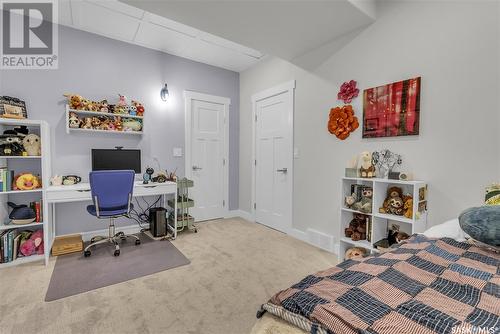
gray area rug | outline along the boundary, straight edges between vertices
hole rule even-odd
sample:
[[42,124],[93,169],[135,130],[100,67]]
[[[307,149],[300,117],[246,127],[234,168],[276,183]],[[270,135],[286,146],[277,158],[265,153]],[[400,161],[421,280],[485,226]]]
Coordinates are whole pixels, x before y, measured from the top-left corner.
[[154,241],[141,234],[141,244],[136,246],[132,239],[120,244],[121,255],[117,257],[113,256],[114,246],[99,245],[92,249],[92,255],[86,259],[82,252],[61,256],[57,258],[46,295],[45,301],[51,301],[115,284],[155,273],[177,267],[189,264],[189,260],[169,241]]

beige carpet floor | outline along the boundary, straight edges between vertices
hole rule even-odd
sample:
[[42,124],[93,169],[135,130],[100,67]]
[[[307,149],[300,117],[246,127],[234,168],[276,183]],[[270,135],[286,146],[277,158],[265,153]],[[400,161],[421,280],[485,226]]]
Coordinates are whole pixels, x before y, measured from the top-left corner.
[[191,260],[191,264],[52,302],[43,301],[55,262],[52,258],[48,267],[41,264],[30,264],[0,270],[0,333],[51,333],[104,333],[159,333],[248,334],[256,321],[255,314],[260,304],[268,300],[272,294],[294,283],[310,273],[335,265],[337,259],[333,255],[261,225],[236,218],[200,223],[197,235],[189,232],[181,235],[172,243]]

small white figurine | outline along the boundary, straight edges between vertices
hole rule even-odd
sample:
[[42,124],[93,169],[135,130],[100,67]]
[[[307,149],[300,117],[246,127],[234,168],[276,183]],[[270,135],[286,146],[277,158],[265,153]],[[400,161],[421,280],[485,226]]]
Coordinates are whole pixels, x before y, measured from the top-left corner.
[[59,186],[62,185],[63,181],[63,177],[59,175],[54,175],[56,176],[53,176],[50,180],[51,185],[55,186]]

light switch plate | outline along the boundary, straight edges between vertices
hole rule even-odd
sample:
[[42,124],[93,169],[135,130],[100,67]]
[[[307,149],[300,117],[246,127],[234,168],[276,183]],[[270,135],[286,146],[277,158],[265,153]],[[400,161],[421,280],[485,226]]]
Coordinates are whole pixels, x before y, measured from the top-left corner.
[[176,157],[182,157],[183,155],[182,148],[173,148],[173,156]]
[[300,153],[299,148],[295,147],[294,148],[293,153],[293,157],[296,159],[300,157]]

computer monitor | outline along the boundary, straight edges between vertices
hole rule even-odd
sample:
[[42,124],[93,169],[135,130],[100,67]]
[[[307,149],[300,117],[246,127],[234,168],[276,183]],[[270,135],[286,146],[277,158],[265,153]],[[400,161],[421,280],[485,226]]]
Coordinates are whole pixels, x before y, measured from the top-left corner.
[[105,170],[134,170],[136,174],[141,174],[141,151],[134,149],[91,149],[92,163],[92,171]]

